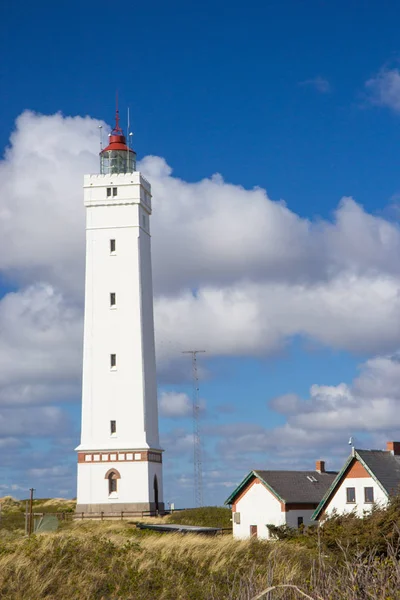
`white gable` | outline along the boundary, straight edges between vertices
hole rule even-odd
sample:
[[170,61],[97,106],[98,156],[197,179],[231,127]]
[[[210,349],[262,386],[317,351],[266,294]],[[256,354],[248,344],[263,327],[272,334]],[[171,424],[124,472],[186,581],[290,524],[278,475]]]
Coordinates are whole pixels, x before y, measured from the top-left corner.
[[[256,525],[257,527],[257,537],[264,539],[268,539],[270,535],[266,524],[280,525],[284,524],[286,513],[281,511],[281,502],[258,480],[254,480],[235,504],[236,510],[233,514],[233,534],[235,538],[244,539],[250,537],[250,527]],[[235,512],[240,514],[235,519]],[[235,523],[235,520],[240,520],[240,523]]]

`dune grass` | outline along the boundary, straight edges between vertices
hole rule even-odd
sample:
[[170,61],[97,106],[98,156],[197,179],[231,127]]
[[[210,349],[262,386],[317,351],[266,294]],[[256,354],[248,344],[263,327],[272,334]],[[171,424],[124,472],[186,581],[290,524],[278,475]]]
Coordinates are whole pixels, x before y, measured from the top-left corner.
[[[240,542],[224,536],[213,538],[184,535],[163,535],[141,532],[125,523],[75,523],[55,534],[38,535],[27,538],[2,539],[0,543],[0,597],[4,600],[34,599],[125,600],[194,600],[232,598],[241,600],[261,591],[264,586],[278,580],[298,582],[301,578],[302,566],[308,564],[308,558],[298,551],[298,560],[288,560],[288,551],[291,555],[297,551],[284,544],[271,544]],[[270,565],[266,569],[266,559]]]
[[396,551],[391,546],[384,556],[369,552],[347,555],[343,547],[338,554],[307,547],[292,541],[263,542],[254,540],[238,541],[229,536],[208,537],[174,534],[161,534],[139,530],[127,522],[78,521],[64,524],[57,533],[35,535],[28,539],[9,532],[0,536],[0,596],[2,600],[183,600],[250,600],[259,596],[266,590],[265,600],[294,600],[305,596],[314,600],[400,600],[400,569]]
[[[160,533],[139,530],[130,521],[63,521],[56,533],[37,534],[26,539],[20,529],[4,528],[0,531],[0,599],[5,600],[205,600],[294,600],[301,598],[316,600],[400,600],[400,500],[394,500],[387,509],[377,509],[363,521],[351,515],[332,519],[320,530],[279,532],[282,538],[272,542],[252,540],[236,541],[230,535],[211,537]],[[224,526],[227,520],[226,509],[214,508],[175,513],[173,517],[188,524]],[[21,514],[19,504],[7,499],[9,516]],[[41,501],[40,507],[62,507],[63,500]]]

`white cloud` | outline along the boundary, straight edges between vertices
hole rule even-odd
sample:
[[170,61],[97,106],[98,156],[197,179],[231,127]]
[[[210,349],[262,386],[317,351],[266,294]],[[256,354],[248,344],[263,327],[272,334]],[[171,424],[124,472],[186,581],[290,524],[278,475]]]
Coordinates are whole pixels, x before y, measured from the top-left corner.
[[385,434],[400,428],[400,362],[397,355],[379,357],[366,361],[361,367],[361,374],[350,385],[342,383],[335,386],[311,385],[310,396],[307,400],[302,400],[293,393],[274,399],[271,403],[271,407],[288,416],[287,424],[274,430],[272,437],[277,435],[293,441],[293,434],[298,441],[309,439],[317,432],[317,435],[340,436],[344,439],[348,434],[381,432],[383,438]]
[[[173,176],[170,168],[161,157],[145,157],[140,166],[151,181],[154,195],[154,212],[152,223],[158,357],[165,362],[192,343],[204,345],[213,354],[235,355],[273,352],[294,335],[304,335],[338,348],[357,350],[362,347],[374,352],[393,350],[400,338],[393,316],[398,309],[400,233],[398,226],[384,219],[368,214],[351,198],[342,199],[332,222],[311,222],[296,215],[282,202],[272,202],[261,188],[250,190],[224,182],[220,175],[195,183],[188,183]],[[5,160],[0,165],[0,271],[13,279],[34,287],[43,280],[54,295],[47,302],[70,308],[78,315],[74,338],[67,336],[64,347],[80,361],[82,320],[79,312],[83,297],[84,239],[84,217],[81,187],[83,172],[97,170],[98,121],[88,118],[65,118],[60,115],[47,116],[25,113],[18,119]],[[10,326],[19,331],[16,314],[10,316]],[[24,164],[24,177],[19,176]],[[5,352],[2,360],[9,363]],[[69,370],[59,361],[64,372]]]
[[388,107],[397,112],[400,112],[400,71],[396,68],[390,69],[386,68],[382,68],[377,74],[366,82],[365,86],[369,95],[369,99],[372,104]]
[[59,286],[66,292],[82,293],[84,257],[84,212],[82,196],[83,173],[96,171],[98,164],[98,125],[103,123],[87,117],[64,117],[60,114],[45,116],[25,111],[17,120],[4,160],[0,162],[0,271],[13,280],[28,284],[44,281]]
[[[225,182],[219,174],[191,184],[175,177],[163,158],[151,156],[141,160],[141,168],[152,184],[154,205],[152,223],[157,351],[160,368],[177,359],[181,350],[194,347],[207,349],[207,356],[251,356],[276,352],[293,337],[301,336],[327,346],[368,354],[391,353],[400,346],[400,229],[394,222],[367,213],[353,198],[343,198],[330,220],[305,220],[290,210],[283,201],[272,201],[263,188],[245,189]],[[82,317],[84,270],[84,216],[82,192],[83,173],[98,169],[98,120],[39,115],[27,112],[20,116],[4,159],[0,164],[0,274],[18,288],[0,300],[0,439],[55,433],[64,422],[62,413],[48,413],[45,405],[78,396],[82,353]],[[288,423],[272,432],[259,425],[221,426],[220,433],[226,438],[219,443],[225,457],[237,460],[237,451],[280,452],[282,460],[297,460],[300,447],[304,456],[312,456],[319,447],[338,448],[339,431],[356,426],[361,431],[382,431],[398,422],[388,417],[397,405],[399,376],[394,358],[382,357],[368,360],[353,383],[332,388],[313,386],[308,402],[294,396],[274,400],[274,405],[287,415]],[[186,394],[172,393],[160,397],[161,412],[171,417],[190,416],[192,406]],[[392,73],[390,92],[383,93],[385,76],[367,86],[378,102],[395,107],[398,73]],[[175,430],[166,436],[168,454],[192,452],[193,434]],[[36,405],[35,411],[18,408],[24,405]],[[183,369],[174,371],[181,378]],[[282,440],[290,441],[281,449]]]
[[176,392],[167,392],[163,391],[160,395],[159,400],[160,412],[162,416],[175,418],[176,417],[187,417],[193,415],[193,408],[192,403],[187,394]]
[[[207,356],[224,355],[251,355],[274,352],[293,336],[302,335],[334,348],[369,352],[393,350],[398,346],[400,338],[400,306],[399,281],[392,277],[343,275],[332,280],[311,285],[272,283],[244,283],[222,288],[202,288],[195,294],[189,291],[183,293],[176,297],[162,297],[155,300],[157,337],[174,342],[175,352],[191,346],[207,348]],[[162,360],[171,349],[160,346],[159,356]]]
[[0,405],[33,404],[42,404],[67,399],[78,394],[81,365],[82,314],[80,309],[66,302],[64,298],[49,285],[38,284],[17,292],[9,293],[0,300]]

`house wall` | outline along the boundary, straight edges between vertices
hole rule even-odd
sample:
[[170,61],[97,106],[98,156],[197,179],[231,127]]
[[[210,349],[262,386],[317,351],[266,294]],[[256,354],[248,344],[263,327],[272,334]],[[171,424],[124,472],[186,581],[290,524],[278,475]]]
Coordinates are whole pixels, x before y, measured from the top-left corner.
[[[281,504],[258,479],[254,479],[233,506],[232,516],[233,524],[233,536],[238,539],[245,539],[250,537],[250,525],[257,525],[257,537],[263,539],[268,539],[270,535],[266,524],[280,525],[284,524],[286,519],[286,513],[281,511]],[[234,512],[240,513],[240,524],[234,524]]]
[[286,524],[290,527],[297,529],[298,517],[303,517],[303,522],[306,527],[312,523],[311,517],[316,507],[315,508],[311,509],[302,509],[290,510],[284,514],[286,514]]
[[[388,500],[387,495],[357,460],[351,466],[349,470],[339,486],[325,510],[322,516],[330,516],[335,511],[340,514],[347,513],[355,511],[358,516],[362,517],[364,512],[372,510],[373,504],[364,502],[364,487],[372,487],[374,490],[374,502],[382,506],[386,505]],[[356,503],[347,503],[346,488],[355,487],[355,495]]]

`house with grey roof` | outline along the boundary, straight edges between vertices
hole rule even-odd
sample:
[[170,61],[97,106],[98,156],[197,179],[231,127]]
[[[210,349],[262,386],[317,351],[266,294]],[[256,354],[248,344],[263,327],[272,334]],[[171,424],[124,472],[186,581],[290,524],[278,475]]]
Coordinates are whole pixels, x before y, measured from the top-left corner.
[[296,527],[310,524],[312,515],[336,477],[337,473],[325,471],[325,461],[317,461],[315,471],[273,471],[255,470],[250,472],[227,499],[225,503],[232,506],[233,536],[240,539],[255,537],[268,539],[272,536],[268,525]]
[[386,506],[390,497],[400,492],[400,442],[387,442],[387,450],[365,450],[352,448],[352,452],[341,470],[324,495],[312,516],[312,520],[322,520],[336,513],[340,514],[354,512],[361,517],[375,505]]

